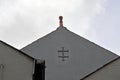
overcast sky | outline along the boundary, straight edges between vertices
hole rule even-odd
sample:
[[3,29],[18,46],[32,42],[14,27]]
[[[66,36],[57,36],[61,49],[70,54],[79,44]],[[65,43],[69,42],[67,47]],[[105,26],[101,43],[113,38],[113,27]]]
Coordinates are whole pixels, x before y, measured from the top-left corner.
[[95,43],[119,55],[120,55],[120,46],[119,48],[120,42],[120,36],[119,38],[120,32],[120,23],[119,25],[120,17],[120,0],[0,0],[0,39],[5,42],[19,49],[20,49],[31,43],[39,38],[53,31],[59,26],[59,22],[58,18],[61,14],[64,18],[64,26],[75,33],[86,38]]

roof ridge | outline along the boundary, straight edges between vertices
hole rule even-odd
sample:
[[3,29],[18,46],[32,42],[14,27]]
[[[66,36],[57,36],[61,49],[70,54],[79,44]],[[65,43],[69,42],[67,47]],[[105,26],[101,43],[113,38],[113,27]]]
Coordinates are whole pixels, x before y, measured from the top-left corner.
[[93,44],[94,45],[95,45],[103,49],[108,51],[117,56],[118,56],[118,55],[111,51],[93,42],[85,38],[84,37],[77,34],[63,26],[64,27],[59,27],[55,30],[47,34],[42,37],[37,39],[37,40],[34,41],[22,48],[20,49],[22,50],[28,46],[46,37],[57,31],[62,29],[67,31],[85,40]]

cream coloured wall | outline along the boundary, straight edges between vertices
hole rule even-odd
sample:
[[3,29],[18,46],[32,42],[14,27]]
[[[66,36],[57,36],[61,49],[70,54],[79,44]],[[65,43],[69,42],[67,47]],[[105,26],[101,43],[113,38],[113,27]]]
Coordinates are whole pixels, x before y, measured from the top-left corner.
[[120,58],[115,61],[106,66],[93,74],[83,80],[120,80]]
[[33,71],[34,65],[34,61],[31,57],[30,59],[29,57],[14,49],[0,42],[0,64],[4,65],[4,66],[1,72],[3,73],[0,73],[0,77],[1,77],[0,79],[7,80],[32,80]]

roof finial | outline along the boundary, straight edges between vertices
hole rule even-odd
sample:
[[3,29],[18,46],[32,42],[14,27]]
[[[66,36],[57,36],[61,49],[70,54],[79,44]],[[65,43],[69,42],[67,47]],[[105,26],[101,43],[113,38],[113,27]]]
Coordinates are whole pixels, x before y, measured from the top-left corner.
[[59,23],[60,27],[63,27],[63,20],[62,22],[63,17],[61,16],[59,16],[59,21],[60,19]]

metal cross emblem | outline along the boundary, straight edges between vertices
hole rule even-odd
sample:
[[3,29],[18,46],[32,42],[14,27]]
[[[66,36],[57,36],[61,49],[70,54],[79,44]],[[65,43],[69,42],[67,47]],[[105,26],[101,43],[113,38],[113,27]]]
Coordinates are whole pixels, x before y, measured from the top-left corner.
[[69,58],[69,56],[67,56],[66,57],[65,52],[69,52],[69,50],[65,50],[63,46],[62,48],[61,46],[62,50],[58,50],[58,53],[62,53],[62,55],[61,56],[57,56],[63,60],[61,61],[65,61],[65,58]]

